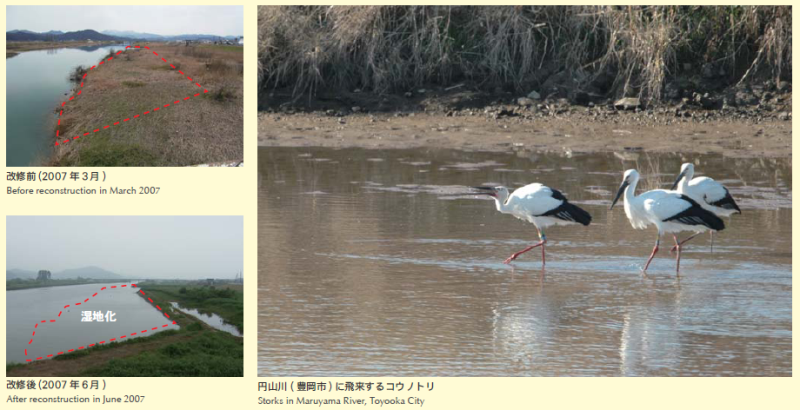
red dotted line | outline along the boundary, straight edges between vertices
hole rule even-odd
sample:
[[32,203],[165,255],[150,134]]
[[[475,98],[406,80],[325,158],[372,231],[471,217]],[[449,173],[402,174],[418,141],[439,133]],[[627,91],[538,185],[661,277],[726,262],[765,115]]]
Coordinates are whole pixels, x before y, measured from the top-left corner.
[[[144,48],[151,51],[154,55],[160,57],[162,61],[178,72],[186,77],[189,81],[194,83],[198,87],[203,89],[203,93],[199,92],[181,99],[175,101],[153,109],[113,123],[114,126],[148,114],[170,106],[179,104],[181,101],[185,101],[209,92],[208,89],[202,87],[201,85],[175,66],[162,57],[156,52],[152,50],[147,46],[126,46],[126,51],[129,48]],[[106,125],[92,131],[66,139],[60,142],[56,141],[55,146],[74,140],[78,139],[82,136],[87,136],[93,133],[97,133],[103,129],[109,128],[113,125]],[[111,61],[114,57],[112,56],[96,65],[92,66],[87,73],[83,75],[82,80],[86,78],[90,72],[100,65]],[[59,112],[59,117],[63,115],[63,107],[70,101],[81,94],[83,90],[78,90],[77,94],[72,96],[66,101],[62,102],[62,108]],[[56,130],[56,137],[59,138],[60,130]],[[119,50],[116,55],[122,54],[123,50]],[[84,85],[83,81],[80,84],[81,89]],[[60,126],[61,119],[59,118],[58,125]]]
[[[106,343],[106,339],[97,343],[90,344],[86,346],[81,346],[76,349],[71,349],[44,356],[38,357],[35,359],[26,359],[27,362],[49,358],[78,350],[92,347]],[[133,336],[146,333],[149,329],[145,329],[138,332],[134,332],[114,338],[109,339],[108,342],[113,342],[118,339],[121,340],[129,336]],[[78,306],[86,303],[92,298],[96,297],[99,292],[95,292],[90,298],[87,298],[81,302],[77,302],[71,305],[69,304],[64,306],[64,309],[68,308],[73,305]],[[160,308],[160,306],[156,305],[152,299],[148,297],[148,301],[152,304],[169,319],[171,319],[169,315]],[[39,324],[48,323],[49,320],[43,320],[36,323],[34,329],[38,328]],[[115,285],[110,287],[110,289],[123,288],[127,287],[128,285],[115,286]],[[28,345],[32,344],[36,331],[34,330]],[[153,327],[148,331],[154,331],[159,330],[159,327]],[[144,291],[140,289],[138,290],[142,295],[146,295]],[[60,317],[64,310],[60,310],[57,317]],[[49,323],[55,323],[56,319],[50,319]],[[25,356],[28,356],[28,349],[25,347]],[[102,287],[99,291],[104,291],[108,287]],[[170,325],[170,324],[165,324],[160,327],[164,328]],[[136,284],[131,284],[130,287],[137,287]],[[176,321],[173,320],[171,324],[176,325]]]

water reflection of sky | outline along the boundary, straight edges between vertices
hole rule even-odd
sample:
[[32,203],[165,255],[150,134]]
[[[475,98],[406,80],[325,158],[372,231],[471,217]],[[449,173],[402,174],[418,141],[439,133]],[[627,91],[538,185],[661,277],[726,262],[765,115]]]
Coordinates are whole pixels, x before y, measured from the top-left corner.
[[[136,295],[136,288],[111,288],[114,284],[93,284],[88,285],[65,286],[6,291],[6,323],[7,362],[23,362],[29,358],[46,357],[50,354],[55,354],[102,341],[109,342],[112,337],[121,340],[120,336],[126,335],[126,339],[142,336],[141,330],[146,330],[151,333],[166,329],[179,328],[169,321],[144,299]],[[82,311],[114,312],[114,322],[81,322]],[[159,327],[154,332],[152,327]]]
[[124,45],[53,49],[23,52],[11,58],[6,58],[6,144],[6,165],[11,166],[26,166],[41,162],[48,157],[55,131],[55,119],[56,109],[70,91],[72,87],[68,80],[68,73],[77,65],[90,66],[95,64],[112,49],[122,49]]

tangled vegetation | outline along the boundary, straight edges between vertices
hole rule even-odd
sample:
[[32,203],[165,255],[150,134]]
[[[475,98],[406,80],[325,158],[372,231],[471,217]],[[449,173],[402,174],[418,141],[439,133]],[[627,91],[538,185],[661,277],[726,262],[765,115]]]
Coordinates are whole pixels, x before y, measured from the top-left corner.
[[291,88],[294,95],[313,94],[322,89],[359,89],[381,93],[402,91],[427,84],[447,86],[466,81],[481,88],[525,91],[535,88],[566,87],[588,93],[614,97],[637,96],[651,101],[664,98],[666,84],[682,75],[707,75],[719,78],[729,85],[766,78],[776,83],[791,80],[791,6],[785,6],[467,6],[260,6],[259,11],[259,83],[264,89]]

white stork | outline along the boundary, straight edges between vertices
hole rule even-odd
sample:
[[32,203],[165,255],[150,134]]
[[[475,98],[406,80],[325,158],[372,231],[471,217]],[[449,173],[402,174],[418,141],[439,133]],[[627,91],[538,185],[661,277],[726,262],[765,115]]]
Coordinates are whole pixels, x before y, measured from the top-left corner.
[[676,273],[679,272],[681,245],[675,234],[685,230],[697,232],[703,232],[707,230],[719,231],[725,228],[722,220],[711,212],[706,210],[694,200],[687,196],[674,191],[657,189],[645,192],[637,196],[635,191],[639,178],[638,172],[632,168],[624,172],[623,181],[609,209],[609,211],[624,193],[624,207],[626,215],[634,229],[643,229],[652,224],[656,226],[658,230],[657,241],[642,271],[646,271],[658,249],[661,236],[665,233],[672,233],[675,241],[677,251],[676,264]]
[[[708,177],[701,177],[693,178],[694,174],[694,166],[690,163],[684,163],[681,167],[681,171],[671,189],[688,196],[698,202],[703,208],[712,212],[716,215],[728,217],[735,213],[741,214],[741,212],[727,188],[713,179]],[[680,242],[682,244],[695,237],[697,233],[687,238]],[[711,231],[711,248],[713,252],[713,231]]]
[[553,225],[565,225],[577,223],[587,226],[591,221],[591,215],[584,210],[568,202],[567,198],[559,191],[538,183],[533,183],[517,189],[511,195],[507,188],[502,186],[492,187],[475,187],[481,194],[490,196],[495,199],[497,210],[502,213],[510,214],[518,218],[531,223],[536,227],[540,240],[539,242],[513,254],[503,262],[507,264],[514,260],[522,254],[540,246],[542,250],[542,266],[545,266],[545,245],[547,241],[544,229]]

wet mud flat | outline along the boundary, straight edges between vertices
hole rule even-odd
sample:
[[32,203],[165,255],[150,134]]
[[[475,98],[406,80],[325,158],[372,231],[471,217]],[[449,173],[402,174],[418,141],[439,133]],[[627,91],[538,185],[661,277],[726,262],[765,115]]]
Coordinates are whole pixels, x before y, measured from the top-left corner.
[[[259,375],[391,375],[406,376],[694,376],[791,376],[791,257],[791,158],[732,158],[722,154],[617,152],[593,153],[478,152],[433,148],[378,150],[351,148],[272,147],[259,149]],[[726,185],[744,212],[726,220],[726,229],[716,236],[712,253],[707,235],[696,238],[683,251],[680,276],[675,275],[674,254],[659,252],[645,278],[640,272],[655,239],[654,230],[633,231],[621,209],[607,210],[624,169],[637,168],[644,176],[644,189],[669,186],[684,161]],[[469,194],[468,186],[498,183],[512,188],[537,181],[561,190],[570,200],[593,214],[591,226],[552,227],[548,232],[547,267],[542,270],[539,252],[528,253],[509,266],[501,261],[537,240],[534,226],[497,212],[492,202]]]

